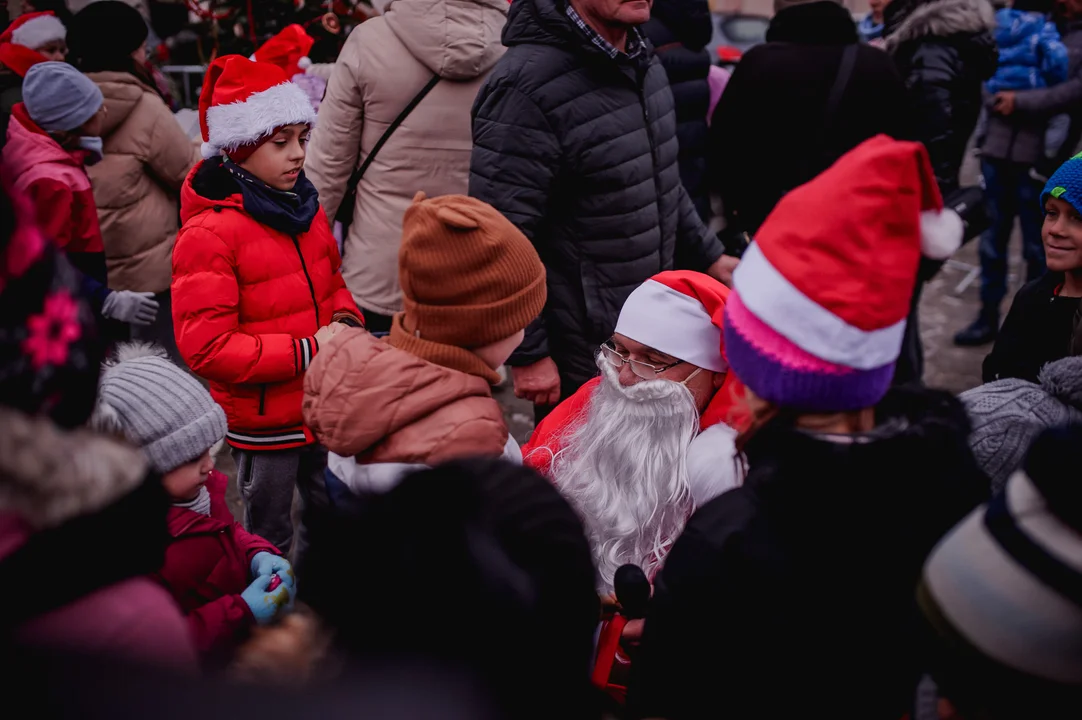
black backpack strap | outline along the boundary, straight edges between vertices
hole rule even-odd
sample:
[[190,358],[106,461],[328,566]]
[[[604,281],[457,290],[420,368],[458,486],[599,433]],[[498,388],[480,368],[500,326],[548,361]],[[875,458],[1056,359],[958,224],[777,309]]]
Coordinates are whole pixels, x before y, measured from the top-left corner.
[[347,196],[355,193],[360,181],[380,150],[386,143],[397,129],[441,79],[439,75],[434,75],[392,122],[370,151],[363,162],[352,174],[347,184]]
[[814,175],[818,162],[827,157],[827,151],[826,144],[829,132],[853,73],[860,46],[859,42],[845,46],[835,79],[825,104],[822,122],[815,145],[806,156],[806,171],[805,175],[809,181]]

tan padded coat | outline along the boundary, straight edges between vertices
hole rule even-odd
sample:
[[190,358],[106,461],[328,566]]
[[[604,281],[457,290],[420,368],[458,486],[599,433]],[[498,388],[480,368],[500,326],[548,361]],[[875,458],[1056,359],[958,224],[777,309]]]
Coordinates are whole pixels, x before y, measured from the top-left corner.
[[365,22],[350,34],[330,78],[304,169],[316,187],[327,216],[334,219],[350,177],[394,119],[436,73],[442,78],[381,149],[358,188],[353,223],[343,245],[343,275],[360,308],[388,315],[403,309],[396,267],[403,215],[417,191],[422,190],[430,197],[449,194],[466,194],[472,145],[471,106],[486,76],[505,51],[499,38],[507,16],[508,0],[393,0],[384,15]]
[[129,72],[98,72],[89,74],[102,91],[108,112],[103,133],[104,159],[89,169],[107,258],[109,287],[115,290],[130,290],[156,293],[168,290],[171,278],[171,255],[179,225],[179,191],[189,170],[201,159],[197,145],[190,139],[157,93]]

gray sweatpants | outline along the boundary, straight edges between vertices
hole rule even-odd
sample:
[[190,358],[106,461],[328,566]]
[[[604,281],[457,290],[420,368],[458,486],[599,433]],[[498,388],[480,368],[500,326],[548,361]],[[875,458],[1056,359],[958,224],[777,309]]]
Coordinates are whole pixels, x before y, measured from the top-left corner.
[[[288,557],[294,540],[294,527],[292,511],[295,486],[299,491],[301,518],[305,507],[313,503],[317,506],[327,506],[324,473],[327,461],[326,450],[316,444],[302,448],[289,450],[255,451],[231,449],[237,468],[237,480],[244,511],[243,525],[246,530],[266,539]],[[303,520],[299,518],[296,529],[297,541],[292,562],[295,566],[299,565],[307,548],[307,535]]]

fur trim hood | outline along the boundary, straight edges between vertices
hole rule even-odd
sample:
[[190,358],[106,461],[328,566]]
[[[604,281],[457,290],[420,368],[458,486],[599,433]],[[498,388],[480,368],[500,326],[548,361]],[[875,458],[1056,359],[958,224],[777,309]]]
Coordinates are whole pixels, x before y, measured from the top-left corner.
[[885,43],[887,51],[892,51],[905,42],[926,37],[947,37],[962,33],[975,34],[985,32],[993,32],[996,26],[994,9],[988,0],[934,0],[917,5],[900,23],[897,29],[886,38]]
[[63,431],[46,419],[31,417],[7,408],[0,408],[0,424],[5,430],[0,436],[0,512],[10,512],[21,516],[37,530],[55,527],[75,517],[99,511],[135,489],[147,475],[147,465],[139,452],[107,437],[84,430]]

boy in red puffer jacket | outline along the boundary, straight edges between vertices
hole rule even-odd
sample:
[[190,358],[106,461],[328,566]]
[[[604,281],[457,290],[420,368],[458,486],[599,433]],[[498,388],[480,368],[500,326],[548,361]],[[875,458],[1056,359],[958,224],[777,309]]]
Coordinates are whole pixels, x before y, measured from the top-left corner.
[[98,401],[90,423],[99,431],[120,436],[140,449],[154,470],[162,475],[162,483],[173,504],[166,518],[170,539],[162,568],[153,576],[168,589],[188,619],[193,641],[205,664],[221,665],[229,661],[238,644],[245,640],[253,626],[270,624],[287,611],[296,589],[291,566],[267,540],[247,532],[235,521],[225,502],[226,477],[214,468],[212,447],[221,442],[226,430],[225,414],[196,379],[168,360],[164,349],[144,344],[124,344],[105,365],[100,379]]
[[199,103],[205,161],[192,170],[181,192],[182,227],[173,253],[173,316],[178,347],[189,367],[209,381],[213,398],[224,408],[228,421],[227,438],[236,461],[246,529],[271,541],[284,555],[289,553],[295,532],[290,518],[294,484],[305,502],[322,502],[326,456],[301,418],[304,373],[318,350],[343,325],[362,326],[362,318],[340,274],[341,259],[327,219],[319,205],[317,193],[302,171],[306,146],[315,115],[303,90],[289,82],[278,67],[237,56],[219,57],[208,69]]

